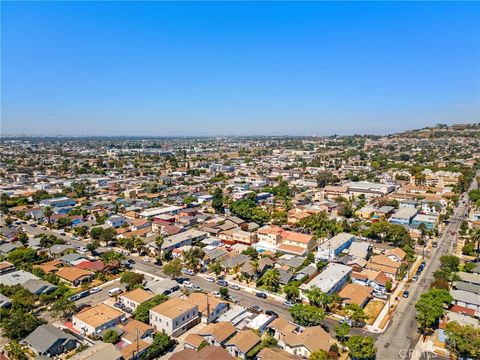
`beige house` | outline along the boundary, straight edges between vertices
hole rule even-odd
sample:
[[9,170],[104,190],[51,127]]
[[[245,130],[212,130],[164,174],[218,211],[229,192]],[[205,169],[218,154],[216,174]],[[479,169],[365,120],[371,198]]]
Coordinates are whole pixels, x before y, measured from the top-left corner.
[[200,322],[200,318],[198,309],[198,305],[188,300],[177,298],[173,298],[152,308],[149,313],[150,323],[157,331],[163,331],[169,335],[176,337],[182,334]]
[[121,294],[118,299],[121,303],[130,308],[134,310],[142,303],[151,299],[156,295],[149,291],[148,291],[138,288],[126,293]]
[[242,330],[229,340],[225,345],[226,350],[233,356],[237,358],[243,359],[247,359],[247,353],[261,341],[261,339],[254,331],[250,330]]
[[80,332],[87,335],[98,336],[106,329],[115,326],[125,320],[125,316],[123,312],[102,303],[91,308],[76,314],[72,318],[73,327]]

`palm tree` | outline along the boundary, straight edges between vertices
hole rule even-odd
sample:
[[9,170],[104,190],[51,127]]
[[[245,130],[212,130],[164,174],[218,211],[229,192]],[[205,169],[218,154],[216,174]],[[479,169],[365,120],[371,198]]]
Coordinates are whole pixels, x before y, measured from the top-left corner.
[[27,354],[27,349],[17,341],[13,339],[10,343],[6,344],[4,348],[10,360],[28,360],[29,358]]
[[162,247],[164,242],[164,238],[163,235],[160,235],[155,238],[155,244],[157,252],[157,256],[160,260],[161,259]]
[[477,243],[476,252],[477,263],[479,262],[480,258],[480,227],[475,227],[477,228],[473,229],[470,236],[472,241]]
[[322,291],[321,290],[321,289],[316,286],[312,286],[312,288],[308,290],[307,294],[306,294],[310,304],[321,308],[324,310],[326,310],[331,306],[333,301],[333,297]]
[[280,286],[280,275],[278,270],[276,269],[269,269],[261,279],[261,284],[266,288],[271,291],[277,291]]
[[48,225],[51,230],[51,216],[53,215],[53,211],[51,207],[50,206],[46,206],[44,210],[44,216],[47,217]]

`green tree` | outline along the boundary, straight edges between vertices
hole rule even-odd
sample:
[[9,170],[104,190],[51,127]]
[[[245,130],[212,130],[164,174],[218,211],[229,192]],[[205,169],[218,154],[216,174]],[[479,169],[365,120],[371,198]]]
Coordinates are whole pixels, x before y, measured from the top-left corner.
[[360,336],[351,336],[346,343],[346,345],[348,348],[352,359],[364,360],[375,359],[376,353],[376,348],[374,345],[374,339],[368,336],[364,337]]
[[120,280],[121,283],[126,285],[127,290],[131,290],[142,285],[142,284],[144,280],[144,275],[142,274],[131,271],[127,271],[125,272],[124,272]]
[[224,212],[223,193],[222,189],[217,187],[214,191],[212,197],[212,206],[216,213],[221,214],[225,213]]
[[333,360],[325,350],[321,349],[311,353],[308,359],[309,360]]
[[283,287],[283,291],[286,295],[286,298],[289,300],[297,300],[300,294],[298,284],[294,283],[289,283],[291,284],[288,284]]
[[167,350],[175,344],[175,341],[170,338],[166,333],[161,332],[156,334],[151,345],[147,351],[145,357],[146,360],[151,360],[157,358],[166,353]]
[[229,296],[229,291],[227,287],[220,287],[219,290],[220,296],[221,294],[222,299],[227,299]]
[[362,307],[357,304],[349,304],[344,307],[344,308],[351,320],[352,320],[356,322],[362,322],[368,317],[364,312]]
[[306,295],[308,299],[310,304],[321,308],[325,311],[329,309],[332,304],[334,299],[333,296],[321,291],[321,289],[314,285],[306,292]]
[[52,306],[51,310],[55,317],[56,316],[60,316],[64,318],[68,318],[69,317],[75,313],[76,309],[74,302],[73,302],[66,297],[61,297],[63,298],[58,299]]
[[53,209],[49,206],[48,206],[44,208],[44,215],[47,219],[48,225],[51,230],[52,225],[51,222],[51,218],[53,214]]
[[276,269],[268,269],[262,277],[257,283],[257,286],[259,286],[269,291],[274,292],[278,291],[280,287],[280,274],[278,270]]
[[120,338],[120,336],[116,331],[112,329],[109,329],[105,331],[103,335],[103,341],[106,343],[110,343],[114,344],[118,342]]
[[347,322],[343,322],[333,328],[336,334],[336,336],[340,341],[344,341],[347,337],[351,329],[350,324],[349,326]]
[[101,258],[105,265],[111,265],[117,262],[119,262],[126,259],[126,256],[121,253],[111,250],[104,252],[101,256]]
[[480,359],[480,328],[469,325],[463,326],[456,322],[449,322],[446,327],[447,343],[450,352],[455,355],[455,358],[474,359]]
[[163,265],[163,271],[166,276],[168,276],[173,279],[180,276],[181,274],[182,266],[182,262],[177,258]]
[[444,255],[440,257],[440,264],[441,262],[440,268],[445,271],[449,273],[456,272],[458,271],[460,263],[460,259],[457,257],[453,255]]
[[324,319],[326,314],[324,310],[311,305],[303,304],[296,304],[289,309],[289,310],[295,322],[302,326],[311,326],[320,325],[322,320]]
[[200,265],[201,261],[204,257],[206,253],[201,249],[203,248],[197,247],[195,246],[184,252],[184,258],[189,268],[196,271]]
[[101,233],[102,235],[103,229],[100,227],[92,227],[90,231],[90,237],[93,239],[99,240],[100,238]]
[[0,324],[3,330],[3,335],[10,339],[15,340],[20,340],[26,337],[32,332],[40,325],[44,324],[46,322],[32,314],[16,310],[18,311],[12,311],[9,315],[9,317],[3,318]]
[[243,253],[241,254],[249,256],[251,260],[257,260],[259,256],[258,252],[255,248],[251,246],[241,252]]
[[29,358],[27,354],[27,348],[19,343],[18,341],[14,340],[13,340],[6,344],[4,348],[7,355],[10,360],[28,360]]
[[160,260],[161,259],[162,253],[162,247],[164,243],[164,239],[163,235],[159,235],[155,237],[155,245],[157,252],[157,256]]
[[24,246],[26,246],[28,242],[28,238],[27,234],[24,233],[26,232],[20,231],[18,235],[18,241]]
[[135,319],[144,323],[148,323],[149,321],[149,310],[154,307],[168,300],[168,296],[161,294],[154,296],[153,298],[149,300],[144,302],[137,307],[135,311],[134,316]]
[[213,273],[217,276],[222,272],[222,267],[219,261],[212,261],[209,265],[208,267],[209,271]]
[[431,289],[427,292],[422,294],[415,305],[417,312],[416,318],[419,324],[419,329],[421,333],[426,334],[430,333],[430,332],[438,320],[445,313],[444,306],[450,304],[453,300],[453,299],[448,290],[440,289]]

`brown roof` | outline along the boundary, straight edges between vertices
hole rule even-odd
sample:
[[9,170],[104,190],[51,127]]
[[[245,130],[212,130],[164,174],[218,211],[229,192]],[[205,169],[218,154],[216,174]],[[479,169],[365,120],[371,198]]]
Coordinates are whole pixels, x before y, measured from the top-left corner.
[[398,248],[390,249],[392,250],[387,250],[385,253],[386,256],[393,255],[400,259],[402,261],[406,256],[406,252],[403,250],[397,247]]
[[243,330],[239,332],[224,345],[227,346],[236,346],[239,350],[245,354],[257,344],[259,343],[261,339],[256,333],[251,330]]
[[214,337],[219,343],[223,342],[236,332],[236,328],[229,322],[225,321],[223,322],[213,323],[209,324],[198,333],[199,335],[204,336],[210,335]]
[[278,317],[268,325],[269,327],[274,329],[278,332],[282,334],[292,333],[297,327],[297,326],[290,322],[285,318],[281,317]]
[[172,298],[163,303],[156,306],[150,310],[171,319],[177,318],[179,316],[195,308],[198,308],[197,304],[187,300],[178,298]]
[[342,298],[344,303],[349,304],[353,304],[362,305],[371,295],[374,289],[363,285],[355,284],[347,284],[340,292],[338,295]]
[[302,359],[302,358],[289,353],[282,349],[278,348],[263,348],[257,355],[257,359],[262,360],[297,360]]
[[202,316],[206,316],[207,310],[207,297],[208,299],[208,304],[210,308],[210,313],[215,310],[215,309],[219,304],[223,303],[227,303],[227,302],[215,297],[213,294],[206,294],[198,292],[196,292],[189,295],[188,300],[193,303],[198,305],[198,311],[203,314],[202,315]]
[[56,273],[56,275],[65,280],[72,282],[86,276],[91,276],[95,275],[92,272],[82,269],[75,267],[61,267]]
[[285,343],[291,347],[295,347],[304,346],[309,349],[310,353],[322,349],[328,352],[335,341],[328,333],[319,326],[305,328],[303,332],[295,334],[291,333],[287,334],[283,339]]
[[146,332],[154,328],[149,325],[134,319],[130,318],[125,324],[118,325],[119,328],[126,332],[122,336],[122,338],[127,340],[130,342],[136,341],[138,333],[138,337],[142,337]]
[[138,354],[137,351],[141,351],[149,347],[151,345],[150,344],[143,340],[138,340],[131,343],[120,350],[124,359],[129,360],[133,358]]
[[235,360],[235,358],[228,353],[224,348],[216,346],[207,346],[198,351],[198,352],[192,349],[188,349],[182,350],[173,354],[168,360]]
[[77,319],[91,326],[96,328],[106,323],[121,317],[124,316],[122,312],[111,307],[105,304],[101,303],[93,307],[81,312],[74,315]]
[[373,256],[370,260],[371,263],[373,263],[384,266],[390,267],[394,269],[398,269],[401,265],[401,263],[392,260],[386,256],[384,255],[375,255],[377,256]]
[[197,334],[189,333],[185,338],[185,343],[187,343],[191,345],[196,348],[197,348],[205,341],[203,337]]
[[3,270],[8,269],[14,266],[13,265],[13,264],[7,261],[3,261],[1,262],[0,263],[0,270]]
[[123,294],[120,296],[123,297],[136,303],[140,304],[144,302],[149,300],[155,296],[152,292],[143,289],[138,288]]

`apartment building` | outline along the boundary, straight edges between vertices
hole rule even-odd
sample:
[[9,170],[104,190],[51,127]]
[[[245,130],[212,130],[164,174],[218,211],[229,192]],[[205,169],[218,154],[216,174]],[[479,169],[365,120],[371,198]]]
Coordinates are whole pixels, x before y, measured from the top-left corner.
[[158,331],[163,331],[169,335],[176,337],[182,334],[200,322],[200,318],[198,309],[198,305],[188,300],[177,298],[172,298],[161,304],[156,306],[150,310],[150,324]]

